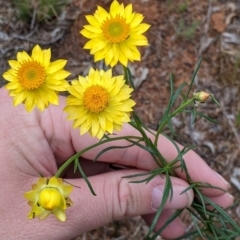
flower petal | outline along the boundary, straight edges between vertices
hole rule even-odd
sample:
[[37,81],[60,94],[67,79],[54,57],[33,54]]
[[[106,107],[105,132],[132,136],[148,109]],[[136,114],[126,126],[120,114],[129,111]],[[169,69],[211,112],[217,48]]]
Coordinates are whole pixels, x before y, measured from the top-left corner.
[[[93,16],[89,15],[86,16],[89,25],[85,25],[80,32],[85,38],[91,39],[84,45],[84,49],[89,49],[91,55],[94,55],[94,62],[99,61],[103,59],[105,60],[106,65],[115,66],[119,62],[127,67],[128,61],[140,60],[140,52],[133,49],[133,46],[143,46],[148,45],[147,39],[141,34],[147,31],[150,26],[141,22],[144,18],[142,14],[138,13],[132,12],[132,4],[129,4],[125,7],[116,0],[114,0],[110,6],[109,13],[102,7],[98,7],[96,11]],[[127,30],[116,36],[108,31],[110,25],[116,23],[122,25]],[[121,47],[122,44],[126,44],[124,46]],[[130,38],[133,41],[129,41]]]
[[[115,77],[112,76],[112,70],[110,69],[106,71],[102,70],[98,71],[91,68],[88,75],[85,78],[81,77],[78,85],[75,79],[72,84],[68,89],[68,90],[71,95],[67,97],[66,104],[64,111],[68,113],[67,119],[74,120],[73,125],[74,128],[80,128],[80,134],[90,133],[93,137],[102,138],[105,133],[113,133],[113,130],[121,129],[121,125],[125,122],[124,120],[130,121],[129,117],[125,117],[133,110],[134,101],[130,99],[130,95],[133,90],[129,86],[125,84],[124,76],[122,75]],[[88,102],[83,101],[85,97],[91,87],[93,87],[96,100],[97,98],[99,102],[95,102],[96,108],[89,107]],[[106,100],[106,93],[107,91],[108,101],[107,105],[102,105],[101,104]],[[96,111],[98,104],[102,106],[98,112]],[[79,88],[79,84],[81,84],[81,88]],[[98,95],[98,90],[101,93]],[[84,84],[80,83],[84,82]]]

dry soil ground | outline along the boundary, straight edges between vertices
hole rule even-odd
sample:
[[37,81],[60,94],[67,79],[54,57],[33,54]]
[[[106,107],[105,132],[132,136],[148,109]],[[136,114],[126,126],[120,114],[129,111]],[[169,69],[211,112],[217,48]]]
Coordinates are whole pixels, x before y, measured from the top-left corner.
[[[189,124],[191,119],[185,115],[179,115],[173,119],[173,126],[177,134],[176,140],[184,144],[192,144],[197,145],[196,151],[203,157],[210,166],[224,176],[232,185],[231,192],[237,200],[240,196],[240,133],[239,129],[240,119],[239,90],[240,84],[240,1],[208,0],[181,0],[177,1],[171,0],[124,0],[125,3],[133,3],[134,10],[145,15],[145,22],[152,25],[147,34],[149,41],[149,47],[141,48],[142,56],[142,62],[129,65],[134,75],[134,80],[138,87],[133,97],[137,102],[136,111],[146,124],[155,130],[169,98],[169,75],[173,72],[176,88],[183,82],[189,83],[196,63],[199,57],[203,57],[201,66],[192,90],[204,90],[214,94],[222,106],[218,107],[211,100],[200,107],[204,113],[219,121],[218,125],[210,123],[204,120],[199,120],[193,125]],[[31,24],[16,18],[16,10],[11,1],[0,0],[0,75],[8,68],[7,60],[15,57],[17,51],[22,50],[28,51],[37,43],[46,48],[51,46],[53,53],[53,58],[63,58],[69,60],[67,68],[73,73],[71,79],[79,75],[85,75],[92,64],[92,57],[82,48],[86,40],[79,35],[79,31],[86,22],[84,15],[94,13],[97,4],[107,8],[110,4],[110,0],[72,0],[62,15],[57,19],[40,24],[36,21]],[[142,239],[147,230],[147,226],[138,217],[127,220],[116,222],[82,235],[77,239]],[[240,225],[240,206],[238,204],[228,212]],[[0,85],[4,85],[4,80],[0,77]]]

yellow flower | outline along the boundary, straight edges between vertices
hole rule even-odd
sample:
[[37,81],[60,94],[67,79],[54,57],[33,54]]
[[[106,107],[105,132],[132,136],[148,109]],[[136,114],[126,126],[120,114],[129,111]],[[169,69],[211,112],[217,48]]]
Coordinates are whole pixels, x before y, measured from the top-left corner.
[[25,51],[17,53],[17,60],[10,60],[8,64],[12,67],[2,75],[6,80],[10,82],[5,86],[9,91],[9,95],[13,97],[13,102],[14,106],[24,102],[26,110],[30,112],[36,105],[40,110],[42,110],[47,107],[48,107],[49,103],[57,105],[58,103],[58,97],[57,93],[60,91],[65,91],[69,85],[65,78],[71,74],[63,69],[67,61],[61,59],[50,63],[51,53],[50,49],[45,50],[41,50],[38,44],[32,49],[32,54],[30,57]]
[[129,116],[135,103],[130,97],[130,95],[133,90],[125,83],[123,75],[113,77],[111,68],[107,71],[90,69],[89,75],[85,78],[80,76],[78,80],[74,80],[68,90],[71,95],[66,98],[67,105],[64,110],[69,114],[68,119],[70,120],[74,120],[73,127],[76,128],[80,127],[80,134],[84,134],[88,131],[94,137],[101,139],[105,133],[113,134],[113,130],[120,130],[124,122],[129,122],[130,120]]
[[34,218],[37,217],[42,220],[44,219],[52,213],[56,216],[56,218],[63,222],[66,220],[65,210],[72,205],[72,201],[68,196],[74,188],[69,185],[65,185],[62,179],[54,177],[50,178],[51,179],[45,178],[39,178],[38,182],[32,186],[32,190],[24,194],[24,197],[30,201],[28,203],[32,208],[28,216],[29,220]]
[[85,25],[83,30],[79,32],[82,34],[82,35],[90,40],[85,44],[84,49],[90,49],[90,53],[94,56],[94,60],[97,61],[104,59],[106,64],[112,67],[116,65],[118,61],[126,67],[128,63],[128,60],[133,62],[135,60],[140,61],[141,57],[137,46],[143,46],[148,45],[147,38],[141,34],[147,31],[150,25],[143,23],[141,23],[144,17],[138,13],[132,12],[132,4],[127,5],[125,8],[123,4],[119,5],[118,1],[114,0],[111,5],[109,13],[103,8],[99,6],[94,15],[85,16],[90,25]]

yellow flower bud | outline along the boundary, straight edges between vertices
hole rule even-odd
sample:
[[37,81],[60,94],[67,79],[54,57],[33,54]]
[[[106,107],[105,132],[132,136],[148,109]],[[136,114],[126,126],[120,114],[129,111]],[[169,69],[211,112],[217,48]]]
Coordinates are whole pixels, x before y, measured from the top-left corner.
[[40,219],[44,219],[50,215],[51,213],[54,214],[57,219],[63,222],[66,220],[66,215],[65,210],[73,204],[69,196],[73,189],[74,188],[70,185],[65,184],[61,178],[57,178],[54,176],[49,179],[47,178],[39,178],[37,183],[32,185],[32,190],[24,193],[25,198],[28,200],[28,204],[31,206],[31,210],[28,216],[30,220],[37,217]]
[[203,103],[209,98],[210,94],[204,91],[199,91],[194,93],[193,94],[194,100],[199,101],[197,102]]
[[45,209],[51,211],[61,206],[61,201],[62,197],[60,193],[57,189],[53,188],[45,188],[43,189],[42,189],[39,195],[39,202],[38,200],[39,205],[43,207]]

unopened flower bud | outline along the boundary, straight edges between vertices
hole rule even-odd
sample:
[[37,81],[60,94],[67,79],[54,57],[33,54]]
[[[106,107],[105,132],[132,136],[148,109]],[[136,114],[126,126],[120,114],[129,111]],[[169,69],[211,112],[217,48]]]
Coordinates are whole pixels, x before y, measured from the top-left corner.
[[199,101],[197,102],[203,103],[209,98],[210,94],[204,91],[199,91],[194,93],[193,94],[194,100]]
[[31,207],[31,210],[28,216],[30,220],[37,217],[40,219],[44,219],[52,213],[54,214],[57,219],[63,222],[66,221],[66,215],[65,213],[66,209],[72,205],[72,202],[68,195],[72,192],[73,188],[71,185],[64,184],[63,180],[54,176],[50,178],[51,179],[40,177],[37,183],[32,185],[32,190],[24,193],[25,198],[28,199],[28,203]]
[[61,201],[62,197],[60,193],[57,189],[53,188],[45,188],[43,189],[42,189],[39,195],[39,199],[38,203],[45,209],[51,211],[55,209],[60,207],[61,203]]

